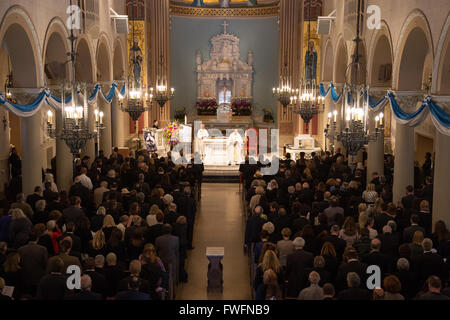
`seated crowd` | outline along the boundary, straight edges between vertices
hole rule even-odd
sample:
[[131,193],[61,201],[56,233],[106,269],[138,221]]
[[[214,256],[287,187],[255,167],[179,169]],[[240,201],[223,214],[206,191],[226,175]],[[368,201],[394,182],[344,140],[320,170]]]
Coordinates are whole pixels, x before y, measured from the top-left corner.
[[[327,153],[320,157],[313,154],[312,160],[306,160],[303,153],[298,161],[282,160],[276,175],[262,175],[263,168],[271,165],[262,161],[252,165],[248,159],[240,168],[245,187],[245,198],[249,213],[246,221],[245,248],[249,254],[253,268],[253,288],[256,299],[345,300],[398,300],[419,299],[448,300],[450,296],[450,233],[444,221],[437,221],[432,227],[432,179],[427,175],[417,187],[407,186],[404,197],[397,203],[393,203],[392,187],[393,177],[393,156],[385,156],[385,176],[372,173],[372,180],[366,182],[366,168],[360,163],[356,166],[348,165],[339,151],[334,155]],[[370,277],[375,273],[367,267],[377,265],[381,271],[378,283]],[[376,285],[369,291],[368,282]]]
[[[188,276],[184,268],[188,250],[192,249],[192,241],[197,202],[197,192],[202,179],[203,166],[191,163],[186,166],[173,164],[170,153],[164,158],[143,150],[124,158],[116,148],[108,160],[101,152],[88,168],[89,158],[77,159],[74,169],[74,183],[68,191],[59,191],[53,179],[55,172],[45,174],[42,186],[36,186],[33,194],[27,196],[20,192],[15,195],[16,201],[8,204],[0,221],[0,299],[8,299],[2,292],[4,287],[14,287],[12,299],[93,299],[141,300],[154,299],[167,299],[174,296],[176,283],[187,282]],[[69,290],[66,282],[73,265],[81,267],[80,289]]]

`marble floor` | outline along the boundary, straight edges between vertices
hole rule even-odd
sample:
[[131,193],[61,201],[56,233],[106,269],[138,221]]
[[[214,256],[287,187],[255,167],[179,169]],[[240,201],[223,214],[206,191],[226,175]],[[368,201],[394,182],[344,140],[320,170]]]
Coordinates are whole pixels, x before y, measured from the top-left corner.
[[[176,300],[246,300],[251,299],[251,291],[248,258],[243,251],[244,232],[245,224],[242,212],[242,206],[238,183],[203,183],[202,188],[202,198],[196,218],[193,245],[195,249],[189,252],[186,268],[189,279],[188,283],[178,285]],[[205,255],[207,247],[225,247],[225,253],[223,261],[224,281],[223,292],[207,292],[207,272],[208,260]]]

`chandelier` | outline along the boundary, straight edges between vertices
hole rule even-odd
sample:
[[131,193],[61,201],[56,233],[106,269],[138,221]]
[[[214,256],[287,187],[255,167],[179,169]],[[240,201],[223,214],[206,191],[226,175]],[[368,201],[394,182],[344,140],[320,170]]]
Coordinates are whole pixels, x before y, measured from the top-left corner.
[[288,65],[285,61],[283,71],[280,77],[279,83],[279,87],[273,89],[273,96],[276,97],[279,102],[283,107],[284,114],[286,110],[293,100],[295,95],[296,97],[299,93],[299,90],[291,88],[287,69]]
[[300,90],[297,90],[298,95],[291,97],[289,106],[291,107],[293,112],[299,115],[304,121],[308,125],[315,115],[316,115],[323,111],[325,107],[325,99],[321,96],[316,83],[316,77],[317,53],[315,53],[313,47],[314,43],[311,40],[311,3],[308,1],[308,42],[307,40],[308,47],[305,62],[305,78],[300,80]]
[[[62,87],[61,104],[62,108],[61,117],[62,129],[57,131],[54,127],[54,117],[52,111],[49,110],[47,116],[47,128],[49,136],[64,141],[69,148],[71,153],[75,157],[87,143],[90,140],[98,137],[99,131],[90,131],[88,123],[88,116],[87,87],[86,83],[82,84],[77,84],[75,77],[75,42],[77,38],[74,34],[73,28],[72,27],[70,37],[68,38],[71,42],[71,50],[68,54],[70,57],[71,66],[72,70],[71,75],[72,78],[70,84],[63,81]],[[79,85],[84,87],[84,101],[79,102],[77,98],[79,92],[78,87]],[[71,101],[66,104],[66,92],[71,92]],[[97,126],[98,130],[105,128],[103,126]],[[70,5],[72,5],[72,0],[70,0]]]
[[[160,76],[157,82],[156,88],[150,88],[151,92],[151,96],[155,90],[154,97],[156,102],[158,103],[162,110],[167,102],[173,98],[175,94],[175,90],[174,88],[170,88],[170,92],[167,86],[164,84],[168,81],[166,81]],[[164,63],[163,60],[163,55],[160,56],[160,61],[161,71],[162,73]]]
[[[125,104],[124,101],[124,97],[119,94],[119,104],[122,111],[128,113],[131,118],[134,122],[135,131],[137,132],[137,123],[142,114],[150,110],[153,96],[148,94],[147,90],[144,92],[142,84],[142,75],[141,77],[143,59],[142,52],[139,46],[139,42],[135,38],[135,24],[134,7],[132,13],[133,28],[132,35],[132,45],[130,50],[133,54],[132,59],[133,68],[132,69],[132,76],[128,76],[128,98]],[[132,2],[133,7],[137,6],[136,1]]]
[[375,130],[369,130],[369,98],[370,94],[369,87],[366,83],[366,71],[365,67],[359,60],[359,45],[361,41],[360,34],[361,8],[361,0],[358,0],[358,9],[356,31],[356,37],[353,41],[355,42],[355,53],[352,57],[352,62],[347,67],[345,74],[345,80],[343,96],[343,104],[340,122],[340,131],[337,131],[337,111],[328,114],[328,123],[324,131],[326,137],[332,141],[336,140],[342,143],[344,147],[350,155],[354,156],[366,145],[372,141],[376,141],[379,137],[384,135],[384,114],[381,113],[375,117]]

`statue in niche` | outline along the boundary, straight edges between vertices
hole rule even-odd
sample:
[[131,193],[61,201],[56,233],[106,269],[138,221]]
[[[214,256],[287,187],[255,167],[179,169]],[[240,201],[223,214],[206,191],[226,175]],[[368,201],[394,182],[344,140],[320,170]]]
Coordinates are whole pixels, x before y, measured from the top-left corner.
[[140,88],[142,80],[141,77],[143,58],[143,56],[141,48],[139,47],[139,43],[138,39],[134,39],[134,43],[132,49],[131,47],[132,58],[131,56],[131,61],[133,68],[133,72],[134,82],[135,88]]
[[253,52],[251,49],[248,54],[248,64],[249,66],[253,66],[254,62],[254,59]]
[[317,51],[315,50],[315,46],[313,41],[310,41],[308,45],[308,49],[305,56],[305,61],[306,71],[305,78],[309,80],[316,80],[317,78],[317,72],[316,74],[317,66]]

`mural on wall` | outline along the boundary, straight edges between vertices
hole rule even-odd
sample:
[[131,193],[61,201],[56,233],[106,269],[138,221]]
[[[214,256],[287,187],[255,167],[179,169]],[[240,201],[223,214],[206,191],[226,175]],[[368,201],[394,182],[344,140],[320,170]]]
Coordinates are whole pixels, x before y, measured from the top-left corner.
[[[147,84],[147,61],[146,48],[145,33],[146,23],[145,21],[129,20],[129,29],[130,31],[127,37],[128,67],[128,78],[133,80],[128,84],[137,88],[146,88]],[[138,123],[139,133],[143,132],[145,113],[139,119]],[[134,122],[130,117],[130,134],[135,134]],[[133,22],[134,24],[134,38],[133,35]]]

